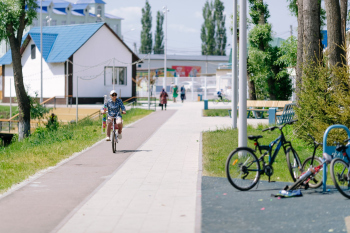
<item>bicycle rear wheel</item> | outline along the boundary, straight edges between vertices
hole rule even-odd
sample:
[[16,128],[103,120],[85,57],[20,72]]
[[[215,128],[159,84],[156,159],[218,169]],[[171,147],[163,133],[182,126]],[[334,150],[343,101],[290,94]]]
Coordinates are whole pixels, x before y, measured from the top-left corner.
[[291,176],[294,182],[297,180],[300,175],[301,172],[300,171],[302,167],[302,165],[299,157],[294,148],[290,147],[286,150],[287,165]]
[[224,105],[227,105],[229,102],[229,100],[225,98],[222,99],[224,100],[222,100]]
[[112,135],[112,141],[111,139],[112,145],[112,149],[113,153],[116,153],[116,143],[117,137],[116,139],[116,134],[113,130]]
[[335,158],[337,159],[332,160],[331,165],[331,169],[330,169],[333,182],[334,182],[335,186],[342,195],[350,199],[350,188],[349,169],[349,165],[343,160],[339,158]]
[[256,185],[259,180],[260,176],[260,165],[258,160],[256,156],[253,152],[247,148],[238,148],[231,152],[227,159],[226,164],[226,174],[228,179],[232,186],[233,186],[237,189],[242,191],[246,191],[252,188]]
[[[323,173],[320,171],[324,171],[322,167],[321,169],[317,174],[313,175],[308,184],[310,188],[317,188],[321,186],[323,182]],[[312,156],[310,156],[304,161],[302,167],[302,171],[306,171],[307,169],[311,167],[314,168],[320,165],[322,165],[322,162],[320,158],[316,157],[314,157],[313,164],[311,164],[312,158]]]

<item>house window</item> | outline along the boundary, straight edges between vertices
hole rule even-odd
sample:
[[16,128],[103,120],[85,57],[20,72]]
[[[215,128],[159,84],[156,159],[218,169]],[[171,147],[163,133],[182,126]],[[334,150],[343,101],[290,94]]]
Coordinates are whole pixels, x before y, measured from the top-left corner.
[[35,59],[36,57],[36,46],[37,45],[33,44],[31,46],[31,59]]
[[71,21],[71,24],[75,24],[75,21]]
[[117,35],[118,33],[118,24],[117,24],[114,26],[114,30]]
[[100,15],[101,18],[102,16],[102,7],[100,6],[97,7],[96,15]]
[[104,84],[105,86],[109,86],[113,85],[113,82],[116,85],[127,85],[127,68],[125,67],[114,67],[114,82],[113,79],[113,67],[111,66],[107,66],[109,67],[105,67],[104,76],[105,77]]
[[34,27],[38,26],[38,20],[33,20],[33,23],[32,23]]
[[64,19],[62,22],[62,25],[66,25],[66,21]]
[[51,20],[51,26],[56,26],[57,24],[57,20]]

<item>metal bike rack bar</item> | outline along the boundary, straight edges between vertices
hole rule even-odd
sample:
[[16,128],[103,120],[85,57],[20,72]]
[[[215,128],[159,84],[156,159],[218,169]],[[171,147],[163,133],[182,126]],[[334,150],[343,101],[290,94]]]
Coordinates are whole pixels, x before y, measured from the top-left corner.
[[[338,125],[333,125],[328,127],[324,134],[323,139],[323,153],[327,153],[330,155],[332,155],[335,151],[336,146],[327,146],[327,138],[329,133],[332,129],[336,129],[336,128],[340,129],[344,129],[347,133],[349,138],[350,138],[350,129],[343,125],[337,124]],[[326,192],[327,171],[327,165],[328,164],[324,163],[323,168],[323,192]],[[347,153],[350,154],[350,148],[348,148]]]

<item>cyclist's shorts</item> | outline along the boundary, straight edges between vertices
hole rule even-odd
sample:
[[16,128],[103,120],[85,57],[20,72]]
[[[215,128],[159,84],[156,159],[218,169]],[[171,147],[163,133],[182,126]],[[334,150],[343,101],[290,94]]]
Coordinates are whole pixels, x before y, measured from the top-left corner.
[[[118,116],[116,119],[116,124],[118,124],[123,123],[122,118],[123,117]],[[108,116],[107,123],[112,123],[112,119],[113,118],[109,117]]]

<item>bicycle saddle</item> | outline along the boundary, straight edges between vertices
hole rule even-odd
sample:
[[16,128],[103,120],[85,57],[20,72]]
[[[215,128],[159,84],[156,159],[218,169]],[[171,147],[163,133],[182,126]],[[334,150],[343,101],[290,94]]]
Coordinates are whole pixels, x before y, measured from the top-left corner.
[[263,137],[264,136],[258,135],[259,136],[249,135],[248,138],[250,140],[256,140]]

